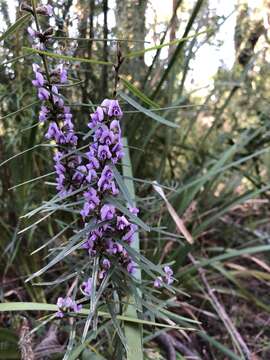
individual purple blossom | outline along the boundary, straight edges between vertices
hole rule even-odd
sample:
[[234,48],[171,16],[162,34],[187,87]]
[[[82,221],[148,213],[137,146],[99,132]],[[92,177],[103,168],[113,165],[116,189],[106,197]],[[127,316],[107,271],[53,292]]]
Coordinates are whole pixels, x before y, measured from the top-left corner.
[[122,159],[124,155],[123,146],[121,142],[122,141],[118,141],[113,147],[111,151],[112,154],[111,159],[114,164],[115,164],[120,160]]
[[113,205],[109,204],[104,204],[106,205],[103,205],[100,211],[101,219],[101,220],[106,221],[104,220],[109,220],[113,219],[113,218],[115,214],[115,207]]
[[104,112],[110,117],[112,117],[121,118],[123,114],[121,108],[120,108],[118,100],[114,100],[106,99],[101,103],[101,106],[105,109]]
[[102,265],[103,268],[108,270],[109,269],[111,265],[110,261],[106,258],[104,260],[103,258]]
[[53,8],[52,6],[48,4],[49,5],[42,5],[37,7],[36,10],[37,13],[45,16],[52,16],[53,14]]
[[111,153],[108,145],[100,145],[98,148],[98,159],[102,161],[107,160],[105,159],[110,159],[112,155]]
[[127,265],[127,269],[128,273],[132,274],[134,273],[136,269],[136,265],[134,261],[130,260],[132,261],[129,261]]
[[117,220],[116,227],[118,230],[123,230],[128,226],[131,224],[129,222],[124,215],[122,216],[117,216]]
[[38,71],[35,73],[36,79],[32,81],[32,84],[36,87],[43,87],[43,86],[45,82],[43,75],[39,72]]
[[165,276],[161,277],[162,276],[157,277],[154,282],[154,286],[157,288],[160,288],[164,286],[164,284],[165,284],[169,285],[173,283],[174,279],[173,278],[173,272],[171,268],[170,267],[166,265],[164,268]]
[[33,39],[37,37],[39,33],[31,27],[29,26],[27,29],[27,31],[31,38],[33,38]]
[[122,239],[124,240],[122,241],[128,241],[126,242],[131,243],[134,239],[134,235],[138,228],[137,225],[133,224],[129,224],[131,225],[127,226],[128,231],[125,234]]
[[165,281],[168,285],[172,284],[174,280],[173,279],[173,273],[172,269],[168,266],[165,266],[164,269],[165,275],[166,273],[165,277]]
[[90,188],[87,192],[84,193],[84,198],[86,199],[86,203],[85,201],[83,209],[80,213],[84,218],[88,216],[96,207],[100,203],[100,199],[98,198],[96,190],[94,188]]
[[88,171],[86,166],[85,165],[82,165],[78,166],[72,178],[72,180],[76,181],[77,182],[82,182],[85,178],[87,175]]
[[139,209],[130,205],[128,205],[128,208],[131,213],[136,216],[137,216],[138,212],[139,214]]
[[81,288],[82,286],[82,290],[83,292],[86,296],[90,296],[91,294],[92,289],[92,285],[93,281],[92,278],[88,278],[84,283],[83,281]]
[[48,114],[49,116],[50,111],[46,106],[42,105],[39,113],[39,121],[41,122],[45,122],[48,118]]
[[64,64],[60,64],[56,67],[55,71],[56,73],[59,77],[60,83],[66,83],[68,78],[67,77],[67,71],[65,67],[64,68]]
[[156,278],[154,282],[154,287],[159,288],[161,288],[163,285],[163,280],[161,276],[160,276]]
[[107,252],[112,255],[115,254],[124,252],[123,251],[123,246],[120,244],[116,242],[114,242],[110,239],[107,243]]
[[86,155],[87,155],[88,163],[88,168],[99,169],[100,165],[98,159],[94,156],[90,153],[92,152],[87,152]]
[[43,101],[44,101],[48,100],[50,96],[50,92],[46,89],[42,87],[41,86],[38,90],[38,98]]
[[82,305],[81,304],[77,304],[74,300],[74,302],[72,306],[73,313],[74,311],[76,313],[81,311],[82,307]]
[[92,129],[96,127],[98,123],[101,123],[103,121],[104,117],[104,113],[102,108],[101,107],[97,107],[96,111],[92,114],[90,116],[91,120],[88,124],[88,127]]
[[114,136],[113,132],[109,130],[109,129],[106,125],[102,125],[98,130],[100,130],[99,142],[102,144],[110,145],[112,144],[114,140]]
[[64,316],[64,312],[68,311],[69,310],[73,310],[74,312],[78,312],[81,310],[82,306],[83,305],[79,305],[70,297],[68,296],[64,298],[62,297],[57,298],[57,303],[58,311],[56,315],[56,316],[61,318]]

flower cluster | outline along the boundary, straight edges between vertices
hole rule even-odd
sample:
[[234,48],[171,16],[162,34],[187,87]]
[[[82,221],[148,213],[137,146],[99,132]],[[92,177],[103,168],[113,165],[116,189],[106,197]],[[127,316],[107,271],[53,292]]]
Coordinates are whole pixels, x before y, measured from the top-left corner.
[[[47,124],[46,139],[53,142],[58,146],[54,156],[54,166],[56,174],[56,188],[60,196],[68,195],[82,188],[84,202],[80,210],[81,219],[86,229],[90,222],[95,225],[95,230],[90,231],[87,235],[82,248],[86,250],[90,256],[99,255],[99,264],[97,280],[97,288],[106,277],[111,267],[116,264],[129,274],[133,274],[136,268],[134,263],[125,248],[124,243],[131,245],[138,229],[136,224],[130,221],[131,216],[127,216],[114,205],[118,202],[111,199],[119,197],[119,188],[114,175],[114,168],[124,156],[120,123],[123,113],[116,99],[105,99],[91,116],[88,126],[91,130],[92,142],[84,154],[77,155],[76,150],[78,138],[74,130],[70,108],[66,106],[60,93],[60,87],[68,81],[68,73],[63,63],[53,69],[49,68],[43,55],[41,55],[44,65],[44,71],[39,64],[33,64],[33,70],[35,77],[32,83],[37,90],[38,97],[42,102],[39,114],[39,122]],[[40,50],[44,50],[53,32],[52,28],[41,31],[37,22],[37,30],[29,26],[28,31],[34,47]],[[58,298],[57,303],[58,309],[57,316],[62,318],[66,311],[79,312],[82,306],[77,304],[70,296]],[[164,267],[165,276],[156,278],[154,286],[159,288],[165,284],[171,284],[173,280],[173,272],[169,266]],[[91,296],[93,279],[90,277],[81,284],[80,289],[85,298]],[[43,5],[36,8],[38,14],[49,16],[53,15],[53,8],[49,5]],[[139,210],[130,203],[128,207],[130,215],[137,216]],[[31,7],[23,4],[24,10],[34,13]]]
[[76,147],[78,138],[74,131],[74,125],[72,121],[72,115],[68,106],[65,106],[63,99],[59,92],[59,85],[63,84],[67,82],[67,71],[63,64],[58,65],[58,66],[50,71],[49,78],[49,82],[45,77],[45,75],[38,64],[33,64],[33,70],[35,75],[35,79],[32,82],[37,89],[39,98],[42,102],[41,108],[39,114],[39,121],[44,123],[48,122],[48,129],[44,137],[49,140],[53,140],[61,149],[56,152],[54,157],[55,165],[55,169],[57,176],[57,189],[60,195],[65,195],[73,191],[81,185],[80,179],[81,179],[83,175],[80,171],[79,166],[82,161],[81,157],[72,155]]
[[[129,273],[133,273],[135,266],[133,262],[128,255],[122,244],[114,239],[120,239],[130,244],[134,240],[134,235],[137,230],[137,226],[129,221],[124,214],[113,205],[106,200],[108,196],[117,197],[119,193],[119,189],[115,180],[112,167],[120,161],[124,155],[123,150],[123,145],[121,139],[121,129],[119,121],[123,115],[122,111],[117,100],[105,99],[91,116],[88,126],[92,131],[92,142],[86,154],[88,163],[85,166],[85,170],[88,174],[89,186],[83,195],[85,200],[84,205],[80,213],[86,225],[90,219],[95,218],[97,224],[102,224],[89,233],[83,247],[87,250],[90,255],[101,254],[105,254],[100,265],[99,279],[103,278],[110,267],[110,261],[106,257],[111,257],[126,269]],[[137,215],[138,209],[130,206],[129,210],[132,214]]]
[[[53,29],[50,27],[44,31],[37,30],[30,26],[27,29],[29,35],[34,48],[38,50],[44,50],[46,49],[46,45],[50,39],[50,38],[53,34]],[[36,8],[36,13],[41,15],[48,16],[50,16],[49,17],[53,15],[53,9],[51,5],[42,5]],[[32,8],[28,5],[23,3],[21,6],[22,10],[29,11],[27,12],[33,13],[33,12]]]
[[162,276],[157,277],[154,282],[154,286],[157,288],[160,288],[164,286],[164,284],[165,284],[169,285],[173,283],[173,273],[172,269],[168,266],[165,266],[164,268],[165,276],[161,277]]

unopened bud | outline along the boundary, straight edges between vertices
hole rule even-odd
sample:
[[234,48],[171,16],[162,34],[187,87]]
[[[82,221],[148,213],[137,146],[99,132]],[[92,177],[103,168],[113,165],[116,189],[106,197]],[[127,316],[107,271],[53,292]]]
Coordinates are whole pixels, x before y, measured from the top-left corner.
[[21,3],[20,8],[21,11],[26,11],[32,13],[33,13],[32,8],[32,7],[25,3]]

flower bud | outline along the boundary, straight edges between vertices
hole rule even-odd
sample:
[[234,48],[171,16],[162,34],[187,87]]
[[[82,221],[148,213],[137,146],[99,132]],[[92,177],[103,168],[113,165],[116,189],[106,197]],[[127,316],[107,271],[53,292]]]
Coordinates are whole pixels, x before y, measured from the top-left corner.
[[32,7],[25,3],[21,3],[20,8],[21,11],[25,11],[28,12],[33,13],[32,8]]

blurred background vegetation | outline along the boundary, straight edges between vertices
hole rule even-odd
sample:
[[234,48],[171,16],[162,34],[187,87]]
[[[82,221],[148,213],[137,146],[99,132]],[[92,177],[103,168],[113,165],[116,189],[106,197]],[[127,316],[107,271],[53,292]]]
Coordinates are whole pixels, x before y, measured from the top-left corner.
[[[142,105],[178,125],[177,129],[160,125],[119,98],[125,113],[123,128],[129,142],[138,200],[145,221],[154,226],[164,227],[164,234],[141,234],[142,252],[154,262],[172,261],[179,288],[190,296],[176,296],[171,309],[176,316],[183,315],[201,321],[197,331],[193,332],[175,330],[147,338],[145,345],[145,359],[270,359],[269,327],[270,241],[269,215],[270,139],[269,96],[270,92],[269,42],[270,4],[268,0],[255,1],[235,0],[222,1],[214,0],[60,0],[51,2],[56,15],[54,36],[59,38],[62,53],[83,58],[116,61],[116,42],[111,39],[123,39],[118,43],[125,60],[120,72],[119,89]],[[54,176],[39,177],[52,171],[51,149],[42,145],[44,130],[41,125],[37,125],[38,103],[31,83],[33,56],[25,53],[22,46],[30,46],[25,23],[2,41],[0,75],[0,163],[28,149],[34,148],[0,167],[0,195],[1,301],[32,301],[53,303],[61,291],[61,286],[35,287],[24,283],[24,279],[46,263],[47,249],[30,255],[35,250],[60,231],[56,244],[69,238],[63,230],[64,215],[59,212],[54,218],[49,217],[26,232],[17,233],[29,224],[21,216],[52,196],[54,189],[50,184]],[[72,62],[70,66],[70,77],[78,84],[65,90],[74,114],[76,129],[85,130],[92,104],[97,104],[113,93],[114,71],[109,67],[86,63]],[[25,328],[32,328],[41,314],[22,313],[16,316],[0,315],[0,338],[1,344],[0,359],[18,358],[17,339],[22,338]],[[34,349],[36,358],[51,358],[53,352],[61,351],[66,339],[65,332],[46,326],[28,345]],[[163,201],[154,191],[150,182],[155,180],[164,185],[166,196],[184,222],[195,240],[193,246],[177,236],[177,229]],[[22,15],[17,1],[0,0],[1,31],[5,31]],[[51,270],[42,281],[49,281],[76,265],[76,257]],[[129,53],[189,36],[188,40],[157,49],[134,58],[128,57]],[[106,344],[93,344],[92,350],[105,354]],[[50,336],[52,342],[48,345],[44,340]],[[146,329],[146,335],[151,334],[151,329]]]

